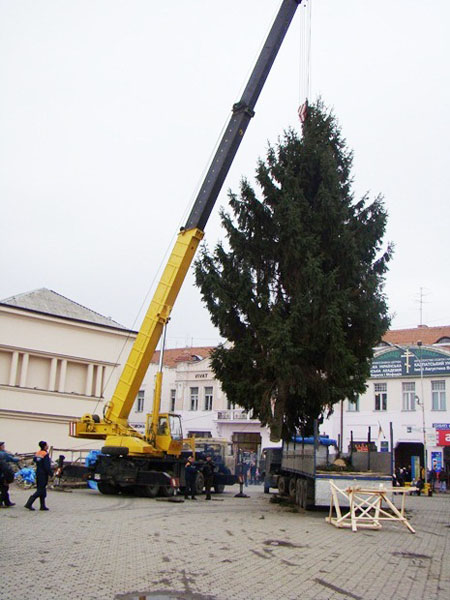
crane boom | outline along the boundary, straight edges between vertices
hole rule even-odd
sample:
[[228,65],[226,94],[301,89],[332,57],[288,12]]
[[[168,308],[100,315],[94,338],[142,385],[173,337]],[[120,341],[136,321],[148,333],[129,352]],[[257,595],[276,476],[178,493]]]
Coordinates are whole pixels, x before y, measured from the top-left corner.
[[303,0],[284,0],[282,3],[242,95],[241,99],[233,105],[231,117],[206,175],[186,224],[186,229],[197,227],[203,230],[209,217],[227,174],[251,119],[254,115],[254,108],[289,27],[297,8]]
[[232,114],[186,223],[179,233],[173,249],[162,275],[113,395],[105,408],[103,421],[93,419],[93,415],[84,415],[79,422],[75,423],[74,437],[92,437],[101,439],[113,435],[127,435],[140,436],[133,429],[128,427],[128,417],[162,333],[163,328],[168,320],[175,301],[204,233],[204,229],[249,123],[254,114],[255,105],[295,13],[302,0],[283,0],[281,5],[240,100],[232,106]]

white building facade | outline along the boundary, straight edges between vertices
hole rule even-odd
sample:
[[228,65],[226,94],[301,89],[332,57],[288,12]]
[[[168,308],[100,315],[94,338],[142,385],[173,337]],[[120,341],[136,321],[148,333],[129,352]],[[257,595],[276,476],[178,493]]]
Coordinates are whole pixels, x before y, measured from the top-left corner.
[[[42,289],[0,301],[0,438],[12,452],[32,452],[41,438],[57,448],[77,449],[102,447],[103,441],[69,438],[69,423],[86,413],[102,415],[104,404],[112,395],[137,333],[50,290]],[[409,466],[413,457],[429,467],[450,471],[450,409],[448,397],[450,386],[450,327],[421,327],[409,330],[392,330],[385,335],[381,346],[376,350],[366,391],[354,405],[345,400],[321,427],[322,432],[337,440],[342,450],[347,452],[352,444],[359,449],[377,446],[377,450],[393,450],[396,466]],[[209,358],[212,346],[165,350],[164,357],[161,411],[181,414],[184,435],[225,438],[236,447],[256,452],[262,448],[277,445],[270,442],[268,429],[241,408],[231,405],[212,371]],[[156,351],[129,417],[130,423],[142,432],[147,415],[152,411],[155,375],[160,361]]]
[[365,450],[369,443],[380,451],[394,451],[394,468],[410,467],[413,460],[418,460],[423,467],[426,459],[427,469],[450,471],[450,409],[448,397],[450,389],[450,327],[429,328],[422,327],[409,330],[393,330],[387,333],[381,346],[376,349],[371,368],[371,376],[367,383],[367,391],[353,404],[347,401],[336,407],[333,416],[320,428],[338,441],[344,452],[348,452],[352,443],[354,449]]
[[136,334],[111,320],[72,301],[50,290],[41,289],[0,301],[0,440],[5,441],[10,451],[19,453],[34,452],[40,440],[45,440],[54,447],[63,449],[96,448],[102,445],[101,441],[69,438],[69,423],[87,413],[102,414],[105,399],[109,398],[113,391]]
[[[232,405],[223,391],[211,368],[209,358],[212,347],[195,347],[180,349],[167,349],[164,354],[164,359],[161,412],[175,412],[181,415],[184,436],[211,437],[225,438],[235,446],[257,452],[262,448],[277,445],[270,442],[268,429],[261,426],[259,419],[253,419],[251,415],[241,408]],[[141,431],[144,427],[146,414],[152,410],[155,375],[158,367],[159,353],[157,351],[150,366],[138,397],[130,415],[130,423]]]

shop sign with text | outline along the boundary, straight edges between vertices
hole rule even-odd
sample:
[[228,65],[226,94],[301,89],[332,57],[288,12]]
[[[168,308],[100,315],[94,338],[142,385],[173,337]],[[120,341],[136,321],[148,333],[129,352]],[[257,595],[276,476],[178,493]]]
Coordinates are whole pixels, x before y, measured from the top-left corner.
[[370,448],[371,453],[372,452],[376,452],[377,450],[376,444],[374,442],[362,441],[353,441],[351,444],[351,451],[354,452],[368,452]]
[[450,355],[438,351],[415,347],[413,348],[395,349],[384,352],[373,359],[371,367],[371,378],[390,378],[410,376],[419,376],[450,375]]
[[437,431],[438,439],[438,446],[450,446],[450,430],[439,430]]

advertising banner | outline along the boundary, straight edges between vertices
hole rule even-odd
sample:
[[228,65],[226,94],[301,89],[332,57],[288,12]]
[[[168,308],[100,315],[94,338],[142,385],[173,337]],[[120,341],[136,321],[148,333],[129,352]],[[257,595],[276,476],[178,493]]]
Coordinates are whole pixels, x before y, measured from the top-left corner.
[[436,472],[440,472],[442,469],[442,453],[440,452],[432,452],[431,455],[431,461],[432,467]]
[[420,457],[418,456],[412,456],[411,459],[411,464],[412,480],[416,480],[420,478]]
[[437,431],[438,439],[438,446],[450,446],[450,431],[448,430],[439,430]]

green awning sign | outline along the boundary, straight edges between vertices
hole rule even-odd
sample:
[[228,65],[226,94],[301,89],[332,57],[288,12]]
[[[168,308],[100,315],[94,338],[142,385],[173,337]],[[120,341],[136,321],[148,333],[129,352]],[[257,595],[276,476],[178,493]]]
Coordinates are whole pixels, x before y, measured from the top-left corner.
[[400,350],[396,348],[382,351],[374,357],[371,367],[371,378],[420,377],[423,372],[423,376],[450,375],[450,355],[444,352],[421,347],[411,347]]

